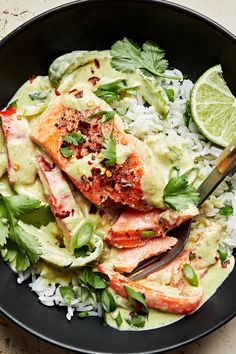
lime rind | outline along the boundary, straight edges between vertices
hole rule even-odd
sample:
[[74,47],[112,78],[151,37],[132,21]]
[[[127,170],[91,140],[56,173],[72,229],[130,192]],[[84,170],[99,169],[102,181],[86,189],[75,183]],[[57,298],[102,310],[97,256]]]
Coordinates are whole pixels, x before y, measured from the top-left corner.
[[193,88],[191,94],[191,109],[194,122],[198,127],[204,136],[214,143],[223,147],[227,146],[236,134],[236,100],[225,82],[223,78],[221,65],[217,65],[207,70],[199,79],[198,79]]

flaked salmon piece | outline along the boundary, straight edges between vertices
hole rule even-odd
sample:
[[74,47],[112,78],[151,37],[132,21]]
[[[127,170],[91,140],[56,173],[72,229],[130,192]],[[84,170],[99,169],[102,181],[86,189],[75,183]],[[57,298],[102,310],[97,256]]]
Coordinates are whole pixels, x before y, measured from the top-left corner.
[[[163,268],[145,278],[149,281],[154,281],[162,284],[169,285],[176,287],[180,287],[180,283],[183,283],[183,273],[182,268],[185,263],[190,264],[197,272],[200,277],[204,276],[210,266],[214,265],[218,261],[217,255],[218,243],[220,239],[221,235],[221,226],[217,224],[213,223],[208,226],[205,229],[199,236],[198,240],[192,245],[186,249],[177,257],[171,262]],[[206,254],[206,249],[207,251],[207,257]]]
[[152,308],[166,312],[180,314],[188,314],[196,310],[200,304],[203,296],[203,291],[201,287],[192,287],[191,293],[188,288],[188,292],[189,293],[185,294],[181,291],[177,291],[173,287],[173,291],[171,291],[171,287],[169,287],[169,291],[165,291],[160,289],[156,289],[152,288],[147,285],[140,284],[136,282],[130,281],[124,276],[110,269],[106,268],[102,265],[99,265],[97,270],[108,275],[110,279],[110,287],[117,293],[123,297],[128,298],[125,290],[124,285],[126,285],[135,290],[143,294],[148,307]]
[[147,237],[142,236],[146,231],[150,232],[149,237],[164,237],[168,231],[178,226],[199,213],[196,207],[191,207],[184,211],[178,212],[168,210],[154,209],[147,211],[141,211],[130,208],[126,208],[121,214],[106,236],[104,241],[118,248],[129,248],[143,246],[147,241]]
[[157,256],[173,247],[177,242],[177,238],[167,236],[163,238],[157,238],[149,240],[143,246],[136,248],[120,250],[118,255],[113,265],[116,271],[128,273],[132,271],[140,262],[153,256]]
[[[101,115],[95,116],[89,122],[85,120],[93,113],[111,109],[103,101],[99,99],[89,90],[85,88],[80,93],[76,102],[79,102],[79,109],[70,108],[64,104],[63,98],[59,97],[57,101],[50,105],[46,111],[42,114],[41,118],[32,135],[33,140],[44,148],[50,156],[53,161],[69,176],[76,186],[91,202],[98,206],[105,206],[113,202],[119,203],[130,206],[137,209],[144,210],[154,208],[146,201],[146,196],[142,189],[142,182],[144,177],[148,175],[158,175],[158,181],[155,185],[155,190],[161,201],[162,192],[164,187],[161,174],[157,166],[154,167],[149,155],[151,153],[147,145],[131,135],[124,132],[124,128],[120,118],[115,113],[114,122],[113,137],[116,142],[117,161],[114,166],[110,166],[105,163],[103,154],[104,144],[104,140],[102,132],[102,126],[106,136],[109,136],[112,126],[111,120],[101,125]],[[61,155],[60,148],[68,144],[63,141],[63,137],[72,132],[78,132],[82,134],[85,140],[77,146],[69,144],[73,154],[68,158]]]
[[43,186],[46,197],[59,227],[63,231],[65,245],[69,248],[71,238],[79,221],[80,215],[74,198],[70,188],[67,182],[58,167],[48,161],[41,155],[36,157],[37,164],[38,168],[38,173]]
[[8,165],[7,169],[10,183],[25,184],[32,184],[34,181],[37,173],[37,169],[35,164],[35,160],[34,147],[30,137],[30,127],[28,122],[26,118],[17,115],[15,108],[8,107],[5,111],[0,112],[0,116],[2,121],[2,126],[5,138],[6,144],[8,161]]

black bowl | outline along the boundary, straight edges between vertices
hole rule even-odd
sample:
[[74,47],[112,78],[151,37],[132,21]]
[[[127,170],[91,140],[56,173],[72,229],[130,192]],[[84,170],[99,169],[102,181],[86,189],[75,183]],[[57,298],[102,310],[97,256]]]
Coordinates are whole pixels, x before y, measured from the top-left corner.
[[[218,63],[222,64],[225,78],[231,90],[236,94],[236,38],[230,33],[217,24],[205,17],[180,6],[163,1],[131,0],[88,1],[84,0],[65,5],[45,13],[28,22],[13,32],[0,43],[0,106],[4,106],[19,86],[33,74],[46,74],[48,67],[52,60],[63,53],[78,49],[100,49],[109,48],[116,40],[127,36],[141,42],[147,39],[154,40],[164,47],[171,64],[189,75],[192,80],[196,79],[208,68]],[[17,286],[16,277],[6,264],[0,263],[1,270],[0,293],[0,309],[6,315],[24,328],[44,339],[69,349],[90,353],[158,353],[175,348],[204,336],[233,318],[236,313],[235,291],[236,268],[211,299],[197,312],[172,325],[160,329],[141,332],[120,332],[111,328],[101,326],[97,320],[93,319],[66,321],[63,310],[56,308],[48,308],[40,304],[37,298],[26,285]]]

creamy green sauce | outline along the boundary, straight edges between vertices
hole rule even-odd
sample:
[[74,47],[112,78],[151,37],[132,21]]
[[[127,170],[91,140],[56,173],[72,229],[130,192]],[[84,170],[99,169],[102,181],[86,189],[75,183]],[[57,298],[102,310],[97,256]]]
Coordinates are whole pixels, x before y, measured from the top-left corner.
[[[153,105],[161,116],[165,117],[169,109],[169,102],[164,90],[152,87],[135,75],[123,74],[111,68],[109,58],[109,53],[104,52],[98,68],[93,61],[80,67],[68,75],[64,76],[58,89],[62,95],[57,98],[51,88],[47,77],[39,77],[31,83],[28,82],[21,87],[12,100],[18,99],[18,112],[29,117],[31,129],[36,125],[40,114],[47,106],[49,99],[51,99],[50,105],[60,100],[67,107],[71,107],[78,110],[93,109],[99,106],[103,110],[108,110],[112,108],[93,93],[99,86],[120,79],[130,80],[133,86],[138,86],[146,100]],[[170,169],[174,165],[180,168],[183,173],[194,165],[194,155],[184,139],[177,136],[174,140],[161,133],[147,137],[144,144],[131,136],[130,137],[134,144],[132,149],[127,145],[117,144],[117,163],[123,164],[130,153],[136,151],[140,153],[146,163],[145,174],[141,182],[145,198],[149,203],[158,206],[163,206],[162,197],[163,189],[169,178]],[[102,240],[96,234],[93,240],[97,254],[92,254],[82,259],[74,257],[69,250],[59,246],[62,238],[56,223],[51,223],[46,227],[40,229],[21,223],[22,228],[38,237],[42,245],[43,251],[42,259],[34,266],[48,284],[56,283],[64,285],[70,284],[72,280],[76,275],[76,269],[94,260],[100,255],[103,245]],[[12,195],[15,191],[20,194],[31,196],[46,202],[41,182],[38,178],[34,181],[36,173],[36,168],[33,160],[36,152],[32,142],[26,141],[18,145],[13,143],[9,146],[12,161],[21,161],[23,168],[20,172],[16,171],[14,192],[5,174],[0,180],[0,192],[4,195]],[[219,262],[211,266],[200,282],[204,292],[204,296],[201,305],[211,297],[233,269],[235,259],[231,256],[228,268],[222,268]],[[92,153],[81,159],[71,160],[66,169],[67,173],[77,181],[84,175],[89,177],[93,167],[102,168],[101,161],[103,157],[96,156],[95,160],[91,159]],[[219,232],[197,245],[196,256],[202,256],[201,266],[203,267],[213,263],[216,250],[216,245],[219,240]],[[165,326],[179,320],[184,316],[162,312],[150,309],[148,320],[142,331]],[[120,330],[132,330],[125,320],[129,315],[130,310],[118,307],[115,313],[107,315],[107,323],[112,327],[118,328],[114,319],[120,310],[123,320]],[[7,164],[7,159],[3,133],[0,128],[0,177],[6,172]],[[97,215],[91,216],[98,226],[96,231],[105,234],[111,218],[100,220]],[[46,98],[42,100],[32,100],[28,94],[42,91],[47,93]],[[118,251],[113,248],[104,259],[104,263],[110,263],[116,256]],[[79,99],[72,94],[68,94],[68,90],[83,90],[83,97]],[[83,214],[88,216],[89,205],[79,196],[77,202],[82,200],[84,210],[81,209]],[[92,76],[98,78],[95,86],[89,80]],[[123,126],[117,117],[118,122]]]
[[[71,161],[66,168],[65,171],[67,173],[74,179],[78,181],[80,180],[82,176],[84,176],[88,177],[92,176],[92,172],[91,172],[93,168],[98,168],[103,169],[103,167],[101,164],[103,157],[100,158],[94,154],[89,154],[80,159],[75,159],[75,161]],[[96,156],[95,160],[92,159],[93,156]]]
[[[230,259],[230,263],[226,268],[222,268],[219,262],[216,264],[210,267],[205,276],[201,280],[200,285],[202,286],[204,295],[200,307],[213,295],[229,275],[233,269],[235,262],[233,255]],[[167,313],[166,313],[152,309],[150,309],[148,319],[145,325],[141,330],[147,330],[154,329],[169,325],[180,320],[185,316]],[[112,327],[117,328],[116,321],[114,320],[119,310],[121,314],[123,319],[122,326],[118,329],[123,330],[139,330],[130,327],[125,320],[125,318],[129,318],[129,311],[119,307],[114,315],[108,314],[106,317],[107,323]]]

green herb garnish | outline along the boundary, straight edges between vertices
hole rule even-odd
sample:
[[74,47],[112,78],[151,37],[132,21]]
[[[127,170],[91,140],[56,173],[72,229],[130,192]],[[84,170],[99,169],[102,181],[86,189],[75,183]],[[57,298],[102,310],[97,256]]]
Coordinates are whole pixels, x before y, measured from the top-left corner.
[[62,155],[67,158],[73,157],[72,156],[72,151],[70,147],[61,147],[59,150]]
[[221,263],[225,262],[228,256],[228,254],[226,246],[222,244],[219,244],[219,247],[217,251],[219,255],[219,260],[220,258]]
[[139,328],[143,328],[147,319],[147,316],[139,315],[135,315],[131,317],[131,319],[126,320],[129,325],[133,327]]
[[85,119],[85,122],[89,123],[91,120],[92,119],[98,116],[102,116],[102,118],[101,123],[103,124],[113,119],[114,119],[115,111],[111,110],[112,111],[99,111],[92,114]]
[[170,89],[165,89],[165,91],[167,95],[170,102],[174,102],[175,97],[173,88],[168,88]]
[[143,45],[141,50],[139,45],[132,40],[125,37],[123,40],[119,40],[112,46],[111,51],[112,58],[111,62],[111,66],[115,69],[122,72],[126,73],[130,73],[135,72],[138,68],[146,76],[153,76],[164,77],[170,79],[180,79],[172,76],[164,75],[165,70],[168,68],[168,61],[164,59],[165,53],[163,49],[159,45],[152,41],[146,41]]
[[191,106],[190,101],[187,101],[186,106],[185,113],[183,115],[184,122],[187,128],[188,126],[189,128],[189,124],[191,119]]
[[129,301],[132,303],[136,302],[141,303],[143,312],[148,313],[149,311],[146,303],[145,300],[144,295],[139,292],[138,292],[126,285],[124,285],[124,288],[128,297]]
[[191,265],[187,264],[184,264],[183,267],[183,273],[185,277],[189,284],[195,287],[198,287],[199,283],[197,274],[194,269],[193,269]]
[[106,84],[102,85],[94,92],[96,95],[98,97],[104,100],[105,102],[110,103],[123,97],[124,93],[134,88],[128,88],[126,80],[116,80],[116,81]]
[[84,142],[85,142],[85,138],[80,133],[74,132],[72,132],[67,135],[63,137],[63,141],[69,144],[74,144],[72,145],[77,146]]
[[15,100],[9,103],[9,107],[10,105],[11,107],[16,109],[17,107],[17,105],[18,99]]
[[77,314],[79,318],[85,318],[89,316],[89,313],[85,311],[81,312],[80,312]]
[[155,231],[153,230],[144,230],[146,231],[142,231],[138,234],[142,237],[153,237],[155,235]]
[[103,148],[101,151],[105,158],[105,164],[109,166],[113,166],[115,165],[117,160],[116,151],[116,146],[117,144],[115,139],[111,137],[108,137],[104,139]]
[[105,289],[106,287],[107,286],[105,281],[100,274],[93,272],[90,267],[86,267],[79,273],[78,278],[79,282],[81,282],[93,289],[96,290],[101,289]]
[[112,294],[106,289],[104,289],[101,293],[101,301],[103,310],[107,313],[113,312],[116,308],[116,306],[114,298]]
[[224,207],[220,208],[219,213],[220,215],[225,216],[229,216],[233,215],[233,207],[230,205],[225,205]]
[[123,322],[122,317],[120,312],[119,310],[118,314],[115,319],[116,323],[118,327],[119,328],[120,328]]
[[69,306],[71,303],[76,297],[75,291],[73,290],[73,286],[71,285],[67,286],[61,286],[59,289],[61,296],[64,302],[68,304]]
[[188,206],[192,204],[198,204],[200,196],[195,187],[189,184],[188,180],[187,179],[187,175],[186,173],[182,175],[175,177],[171,177],[168,182],[164,189],[163,196],[163,200],[166,206],[173,210],[182,210],[187,209]]
[[15,266],[17,271],[24,271],[33,263],[37,262],[42,252],[40,243],[36,237],[22,228],[19,222],[22,221],[37,227],[47,224],[54,219],[49,207],[42,204],[38,200],[24,196],[14,195],[16,196],[6,197],[0,194],[1,205],[0,206],[0,246],[3,247],[3,259],[8,262],[13,262],[15,259]]

